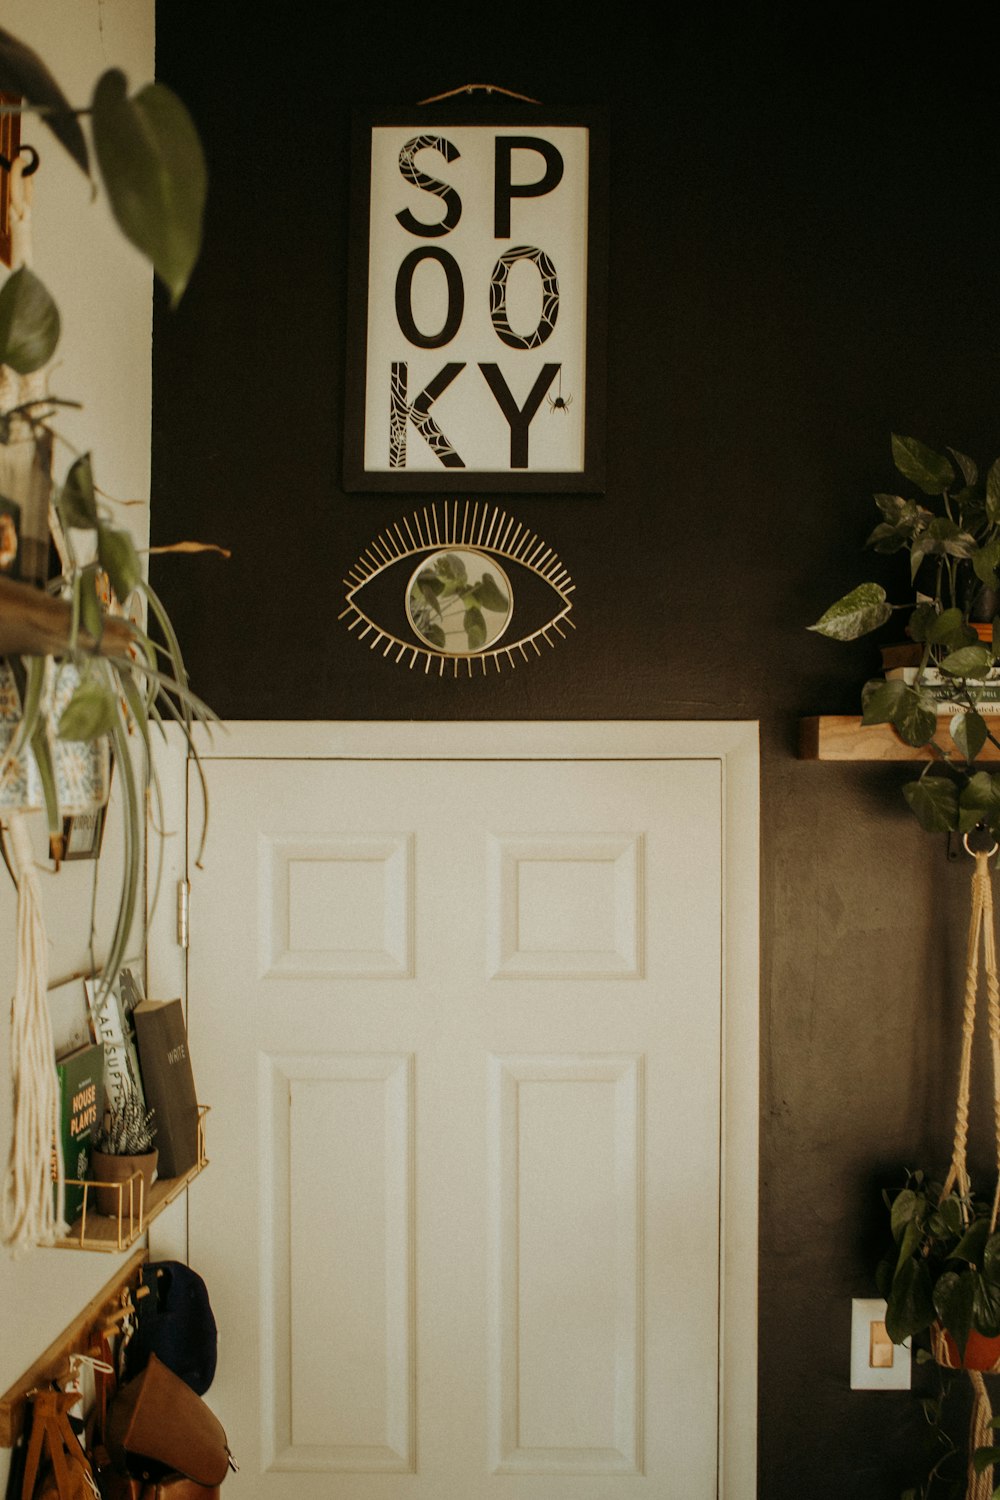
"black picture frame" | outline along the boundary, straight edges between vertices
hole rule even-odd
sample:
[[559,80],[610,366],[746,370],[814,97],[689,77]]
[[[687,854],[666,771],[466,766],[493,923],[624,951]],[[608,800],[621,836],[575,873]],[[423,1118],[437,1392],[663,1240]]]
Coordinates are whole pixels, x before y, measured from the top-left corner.
[[[605,489],[608,232],[608,131],[605,111],[594,108],[553,108],[490,99],[357,113],[353,115],[343,485],[347,492],[603,494]],[[450,403],[462,438],[485,451],[470,457],[437,419]],[[521,325],[506,318],[506,292],[519,276]],[[414,310],[415,277],[428,289],[420,320]],[[562,247],[556,258],[539,242],[548,232]],[[528,306],[539,308],[536,327],[522,330]],[[400,152],[425,136],[429,143],[409,151],[405,176]],[[559,257],[567,262],[568,276],[559,275]]]

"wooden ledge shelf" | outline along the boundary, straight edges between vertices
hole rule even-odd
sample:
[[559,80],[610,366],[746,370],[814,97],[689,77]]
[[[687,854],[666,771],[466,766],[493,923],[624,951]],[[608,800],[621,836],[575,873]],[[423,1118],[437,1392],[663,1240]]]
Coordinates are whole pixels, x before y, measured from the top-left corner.
[[[902,762],[923,761],[933,758],[934,752],[925,746],[917,748],[904,744],[890,724],[863,725],[857,715],[808,717],[800,720],[798,758],[809,760],[871,762]],[[947,751],[957,750],[947,728],[947,718],[939,722],[938,739]],[[1000,748],[987,741],[977,760],[985,762],[1000,761]]]
[[147,1197],[141,1186],[141,1174],[137,1171],[130,1181],[118,1184],[119,1212],[114,1216],[97,1214],[87,1201],[95,1184],[91,1181],[79,1183],[84,1189],[83,1211],[70,1227],[68,1234],[54,1241],[51,1248],[119,1253],[131,1247],[150,1225],[188,1186],[209,1164],[205,1144],[205,1118],[211,1106],[198,1105],[197,1162],[183,1175],[155,1181]]
[[75,1220],[67,1235],[54,1241],[53,1248],[61,1249],[99,1251],[117,1254],[133,1245],[149,1226],[209,1164],[207,1159],[202,1159],[183,1176],[155,1181],[146,1201],[137,1205],[137,1210],[130,1213],[127,1191],[123,1194],[124,1201],[122,1214],[114,1216],[103,1216],[88,1208]]
[[0,1448],[13,1448],[23,1428],[28,1393],[37,1387],[50,1383],[64,1372],[71,1355],[87,1353],[95,1347],[98,1332],[108,1315],[114,1313],[120,1304],[123,1291],[133,1286],[148,1252],[142,1249],[133,1254],[101,1291],[93,1298],[74,1320],[13,1386],[0,1397]]

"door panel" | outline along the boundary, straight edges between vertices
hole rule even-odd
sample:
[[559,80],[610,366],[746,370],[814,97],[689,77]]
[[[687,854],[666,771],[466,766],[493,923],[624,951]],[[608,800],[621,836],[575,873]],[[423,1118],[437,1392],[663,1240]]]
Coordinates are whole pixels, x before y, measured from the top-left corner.
[[702,1500],[717,1494],[721,994],[722,808],[720,761],[216,760],[207,763],[213,830],[206,868],[192,872],[189,1028],[202,1096],[211,1101],[211,1167],[190,1192],[190,1255],[211,1288],[221,1331],[219,1370],[211,1393],[242,1467],[237,1483],[244,1496],[326,1500],[589,1500],[646,1495]]

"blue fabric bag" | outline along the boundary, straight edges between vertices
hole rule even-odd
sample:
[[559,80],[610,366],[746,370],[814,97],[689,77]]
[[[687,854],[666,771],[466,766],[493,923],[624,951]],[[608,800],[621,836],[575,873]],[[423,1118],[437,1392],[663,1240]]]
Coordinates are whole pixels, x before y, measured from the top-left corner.
[[135,1297],[135,1330],[125,1348],[125,1378],[131,1380],[144,1369],[151,1353],[200,1395],[209,1389],[215,1374],[217,1359],[217,1329],[204,1280],[187,1265],[176,1261],[150,1262],[141,1268],[139,1284]]

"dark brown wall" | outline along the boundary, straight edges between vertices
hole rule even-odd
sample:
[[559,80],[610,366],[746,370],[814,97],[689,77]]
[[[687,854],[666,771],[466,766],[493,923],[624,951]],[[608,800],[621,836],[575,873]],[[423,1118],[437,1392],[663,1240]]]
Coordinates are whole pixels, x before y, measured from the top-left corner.
[[[837,646],[805,631],[826,605],[865,576],[899,583],[887,562],[864,553],[875,491],[894,487],[888,440],[893,429],[991,461],[999,453],[1000,229],[995,43],[973,6],[772,7],[706,8],[653,39],[615,6],[599,24],[572,7],[423,22],[418,11],[355,7],[346,22],[329,5],[303,5],[261,27],[228,8],[171,0],[159,7],[158,73],[188,100],[205,138],[213,181],[204,255],[179,312],[156,309],[153,522],[159,541],[191,536],[232,546],[233,559],[164,560],[154,571],[187,646],[194,684],[224,718],[757,718],[763,756],[760,1492],[764,1500],[891,1497],[918,1474],[919,1406],[914,1396],[848,1390],[850,1297],[870,1294],[881,1225],[879,1190],[907,1165],[947,1165],[969,872],[905,811],[898,770],[802,763],[794,757],[799,715],[855,711],[860,684],[879,662],[873,645]],[[337,621],[345,567],[408,502],[340,490],[350,108],[407,103],[471,81],[496,83],[554,103],[606,106],[611,132],[610,328],[607,494],[516,500],[517,513],[560,551],[576,582],[576,634],[527,668],[469,682],[427,680],[363,649]]]

